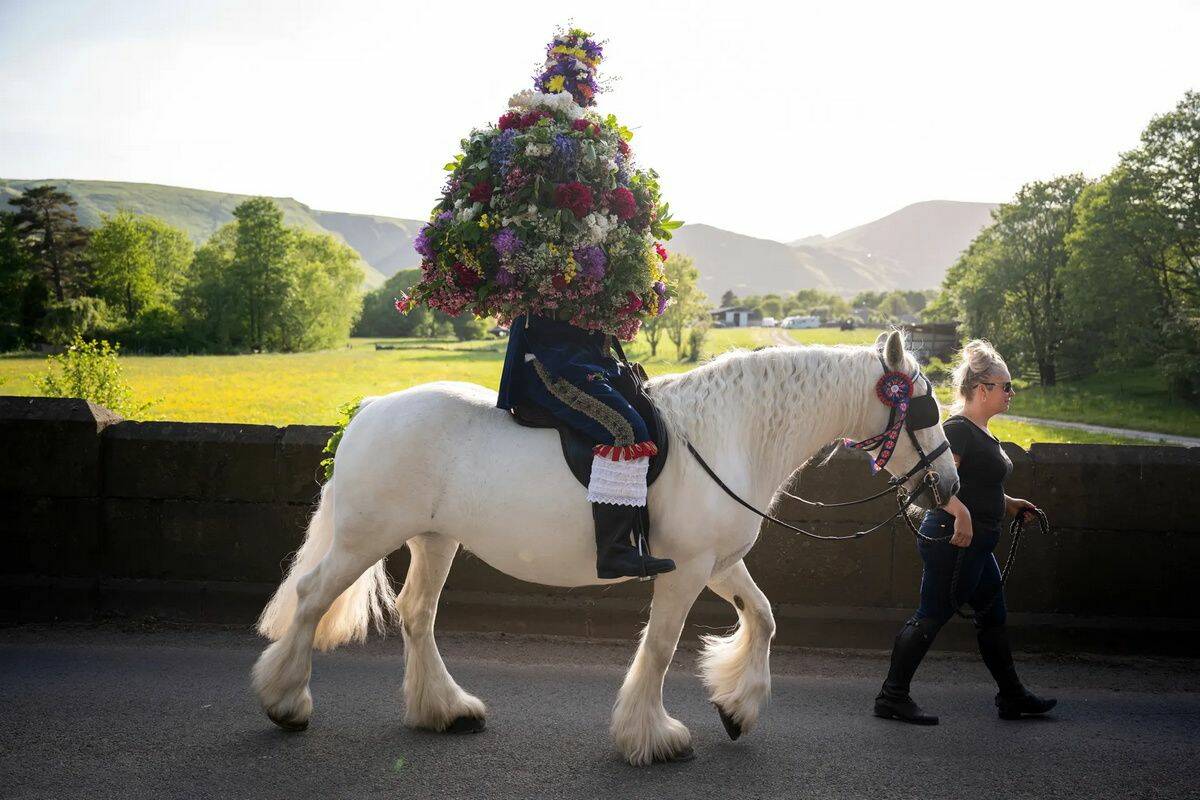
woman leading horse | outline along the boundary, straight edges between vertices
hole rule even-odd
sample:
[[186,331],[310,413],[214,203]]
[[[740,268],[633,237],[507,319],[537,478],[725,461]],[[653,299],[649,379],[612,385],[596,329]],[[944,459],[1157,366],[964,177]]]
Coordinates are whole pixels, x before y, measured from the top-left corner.
[[958,493],[942,508],[930,509],[923,518],[916,544],[923,564],[919,607],[895,638],[889,671],[873,707],[876,715],[921,725],[937,725],[938,717],[923,711],[909,695],[911,679],[941,627],[950,619],[963,601],[974,609],[979,651],[999,690],[994,700],[1001,718],[1010,719],[1045,713],[1055,706],[1055,699],[1044,699],[1027,691],[1017,676],[1007,634],[1005,601],[1000,570],[993,553],[999,539],[1004,515],[1014,516],[1037,511],[1028,500],[1011,497],[1004,493],[1004,484],[1012,469],[1012,463],[988,428],[989,419],[1007,410],[1015,393],[1007,365],[993,347],[982,339],[966,343],[953,376],[956,412],[942,424],[962,483]]

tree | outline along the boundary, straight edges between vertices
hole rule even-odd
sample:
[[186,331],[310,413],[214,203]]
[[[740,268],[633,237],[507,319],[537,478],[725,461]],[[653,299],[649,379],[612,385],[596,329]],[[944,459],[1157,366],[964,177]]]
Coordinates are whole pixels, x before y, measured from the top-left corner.
[[720,306],[724,307],[735,306],[738,302],[738,298],[732,289],[728,289],[723,294],[721,298]]
[[230,277],[240,289],[240,300],[245,312],[247,344],[255,351],[266,348],[269,329],[276,325],[288,288],[287,267],[285,262],[288,255],[289,233],[283,224],[283,213],[272,199],[264,197],[254,197],[240,203],[232,213],[237,223],[236,240]]
[[271,327],[265,332],[264,344],[271,350],[294,351],[321,349],[344,343],[361,310],[362,296],[358,288],[363,278],[357,252],[328,234],[295,230],[290,232],[280,281],[285,288]]
[[246,338],[246,326],[244,310],[239,296],[241,291],[232,274],[237,238],[237,222],[231,222],[218,229],[202,247],[198,248],[177,305],[183,317],[185,326],[196,341],[203,342],[207,349],[222,351],[234,350],[244,345]]
[[70,296],[82,294],[87,285],[87,265],[84,256],[89,232],[79,224],[74,210],[76,203],[70,195],[49,184],[30,188],[20,196],[9,201],[17,209],[15,218],[17,233],[32,257],[32,263],[52,290],[57,301],[61,303]]
[[1086,189],[1079,198],[1076,224],[1067,238],[1068,261],[1062,275],[1067,329],[1063,354],[1087,371],[1098,366],[1127,367],[1160,356],[1164,333],[1161,321],[1171,316],[1170,294],[1163,280],[1162,268],[1171,240],[1160,219],[1145,213],[1146,204],[1133,200],[1137,191],[1127,170],[1120,168]]
[[707,313],[708,302],[698,287],[699,273],[691,257],[680,253],[674,253],[664,264],[668,284],[671,288],[671,301],[664,313],[664,325],[668,337],[675,346],[677,360],[682,360],[685,355],[684,348],[685,332]]
[[905,316],[911,315],[913,311],[904,292],[897,291],[893,291],[884,296],[877,307],[878,311],[892,321],[898,320]]
[[155,300],[160,294],[155,274],[154,259],[147,230],[139,222],[138,217],[128,211],[120,211],[112,215],[104,215],[100,227],[93,232],[88,247],[88,259],[92,266],[93,287],[97,294],[115,309],[120,309],[127,320],[133,320],[141,309]]
[[418,268],[399,271],[389,278],[382,287],[364,295],[362,313],[353,330],[352,336],[387,337],[409,337],[427,335],[432,329],[433,335],[444,335],[452,326],[451,318],[443,312],[430,309],[423,304],[415,306],[406,314],[398,313],[394,306],[395,300],[408,288],[420,281],[421,273]]
[[17,348],[31,338],[35,324],[43,316],[47,293],[44,284],[34,271],[31,256],[24,245],[17,231],[15,213],[0,212],[0,349],[5,350]]

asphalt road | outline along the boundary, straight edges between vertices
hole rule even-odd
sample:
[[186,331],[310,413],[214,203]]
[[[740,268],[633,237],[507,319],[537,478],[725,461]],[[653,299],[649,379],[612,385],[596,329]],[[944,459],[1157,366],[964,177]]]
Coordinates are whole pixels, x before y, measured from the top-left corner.
[[5,798],[408,798],[708,798],[825,797],[998,798],[1195,797],[1200,759],[1200,692],[1196,688],[1197,660],[1019,657],[1027,684],[1061,701],[1052,718],[1014,723],[996,719],[986,671],[975,657],[934,652],[923,666],[914,693],[928,709],[942,713],[942,725],[924,729],[873,718],[868,709],[886,666],[884,652],[778,650],[773,655],[774,695],[763,726],[735,743],[728,740],[694,673],[693,652],[681,651],[665,685],[668,710],[692,729],[696,761],[637,769],[622,762],[607,736],[609,710],[633,646],[491,635],[445,635],[441,647],[456,679],[491,705],[487,731],[459,738],[407,730],[399,724],[400,642],[398,636],[316,657],[312,685],[316,708],[309,731],[287,735],[264,719],[249,691],[247,674],[262,644],[246,632],[223,629],[126,629],[104,626],[0,629],[0,797]]

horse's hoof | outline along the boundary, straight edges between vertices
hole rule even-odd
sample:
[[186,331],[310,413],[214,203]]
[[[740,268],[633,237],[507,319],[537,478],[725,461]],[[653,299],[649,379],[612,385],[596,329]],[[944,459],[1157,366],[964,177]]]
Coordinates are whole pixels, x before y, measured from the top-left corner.
[[301,722],[296,722],[284,719],[268,713],[269,719],[276,725],[285,731],[294,732],[300,732],[306,730],[309,724],[307,719]]
[[695,757],[695,750],[691,745],[687,745],[684,749],[667,757],[655,758],[653,763],[680,763],[692,761]]
[[736,741],[743,733],[741,725],[737,722],[717,703],[713,703],[719,714],[722,723],[730,739]]
[[472,734],[484,731],[486,727],[485,719],[481,717],[460,716],[451,722],[444,732],[450,734]]

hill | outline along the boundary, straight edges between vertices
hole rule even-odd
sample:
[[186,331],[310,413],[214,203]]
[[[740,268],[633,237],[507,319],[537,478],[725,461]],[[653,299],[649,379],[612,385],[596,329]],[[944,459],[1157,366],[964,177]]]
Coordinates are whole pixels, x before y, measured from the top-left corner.
[[[0,207],[7,208],[9,200],[21,194],[27,187],[50,183],[71,194],[78,204],[76,211],[80,223],[88,227],[98,227],[102,215],[122,209],[155,216],[185,231],[196,244],[201,244],[219,228],[233,219],[232,210],[249,196],[178,187],[134,183],[61,179],[47,180],[0,180]],[[355,226],[339,218],[357,215],[328,214],[331,227],[321,221],[326,212],[316,211],[292,198],[273,198],[282,210],[285,224],[316,232],[328,233],[346,242],[363,256],[360,266],[364,274],[364,287],[373,288],[381,285],[386,278],[364,254],[364,250],[338,227],[357,232]],[[365,247],[372,236],[364,232],[360,237]],[[411,225],[417,224],[405,219],[393,222]]]
[[[863,290],[932,288],[938,286],[946,270],[989,219],[995,204],[942,201],[915,203],[885,217],[828,237],[816,235],[786,243],[743,235],[704,224],[688,224],[679,229],[668,248],[693,256],[701,274],[700,288],[714,301],[728,288],[739,294],[785,293],[803,288],[817,288],[849,295]],[[76,198],[81,224],[98,226],[102,215],[122,208],[159,217],[184,230],[199,244],[232,218],[233,208],[249,196],[178,187],[105,181],[0,179],[0,207],[29,186],[52,182]],[[411,245],[423,222],[417,220],[317,210],[291,198],[274,198],[282,210],[286,224],[331,234],[347,243],[361,255],[365,289],[377,287],[399,270],[418,266],[419,258]]]
[[812,236],[792,242],[792,247],[809,253],[819,260],[822,253],[831,258],[847,258],[879,276],[881,288],[902,288],[909,289],[932,288],[940,284],[946,270],[979,232],[991,222],[991,214],[997,204],[938,200],[912,204],[882,218],[828,237]]

